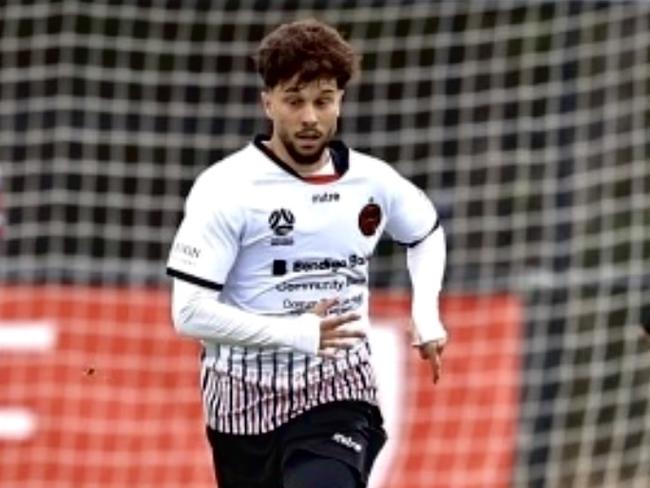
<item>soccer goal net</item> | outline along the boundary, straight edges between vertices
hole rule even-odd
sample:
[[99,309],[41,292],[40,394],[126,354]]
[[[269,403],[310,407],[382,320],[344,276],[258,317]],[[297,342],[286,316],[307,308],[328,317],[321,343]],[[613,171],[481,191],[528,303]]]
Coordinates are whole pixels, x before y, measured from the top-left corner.
[[168,286],[163,265],[191,183],[202,169],[268,129],[259,106],[259,84],[250,59],[259,41],[275,24],[312,16],[336,25],[363,55],[363,73],[345,95],[339,136],[350,146],[387,160],[432,197],[448,238],[448,261],[442,310],[451,335],[442,383],[433,387],[427,367],[407,345],[408,280],[402,248],[382,240],[371,265],[379,351],[400,364],[386,372],[382,392],[392,439],[372,481],[374,487],[647,487],[650,471],[650,342],[644,342],[639,325],[650,313],[650,4],[642,1],[404,0],[137,2],[7,1],[0,6],[0,487],[206,487],[214,485],[199,405],[197,346],[175,336],[169,322]]

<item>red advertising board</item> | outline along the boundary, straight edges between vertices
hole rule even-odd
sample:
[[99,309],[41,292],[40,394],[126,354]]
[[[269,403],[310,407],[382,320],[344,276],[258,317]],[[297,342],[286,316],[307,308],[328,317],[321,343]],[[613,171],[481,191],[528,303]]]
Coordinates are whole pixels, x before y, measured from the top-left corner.
[[[128,486],[165,488],[214,486],[209,453],[204,437],[198,390],[198,345],[177,336],[170,323],[167,290],[124,288],[60,287],[4,287],[0,287],[0,488],[72,487],[121,488]],[[443,301],[443,318],[451,334],[441,382],[433,386],[429,368],[408,345],[408,297],[375,293],[370,311],[380,325],[394,330],[380,351],[401,350],[391,358],[403,358],[397,374],[383,378],[390,393],[390,456],[379,460],[390,468],[379,467],[371,482],[374,487],[390,487],[509,486],[514,458],[519,385],[521,308],[516,298],[505,296],[446,296]]]

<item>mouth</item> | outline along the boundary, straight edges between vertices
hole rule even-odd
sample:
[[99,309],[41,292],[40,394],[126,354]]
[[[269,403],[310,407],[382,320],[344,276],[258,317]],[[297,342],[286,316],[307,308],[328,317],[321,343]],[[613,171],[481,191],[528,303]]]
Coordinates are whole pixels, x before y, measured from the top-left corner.
[[297,147],[304,151],[314,151],[320,146],[322,137],[314,133],[309,134],[296,135],[296,143]]
[[306,142],[319,140],[322,136],[322,134],[317,132],[304,132],[296,134],[296,138],[302,141],[306,141]]

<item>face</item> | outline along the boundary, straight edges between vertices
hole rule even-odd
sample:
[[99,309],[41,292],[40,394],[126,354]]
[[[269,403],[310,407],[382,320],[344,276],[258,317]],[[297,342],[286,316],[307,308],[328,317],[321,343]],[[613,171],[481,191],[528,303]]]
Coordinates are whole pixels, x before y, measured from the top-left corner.
[[298,165],[304,166],[313,164],[319,161],[328,143],[336,132],[343,90],[338,89],[336,79],[319,79],[306,83],[298,83],[295,78],[264,91],[262,95],[262,101],[267,115],[273,123],[272,145],[280,145],[279,149],[284,152]]

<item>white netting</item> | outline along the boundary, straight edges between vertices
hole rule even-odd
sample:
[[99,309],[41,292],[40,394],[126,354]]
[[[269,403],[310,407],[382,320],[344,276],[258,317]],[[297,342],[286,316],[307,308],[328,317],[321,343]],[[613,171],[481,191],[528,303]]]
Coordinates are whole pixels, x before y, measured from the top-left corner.
[[[203,167],[245,144],[253,133],[267,130],[258,102],[259,83],[249,58],[263,35],[281,21],[313,15],[338,25],[364,56],[362,78],[347,91],[341,134],[349,145],[387,159],[429,193],[439,209],[449,240],[446,311],[456,346],[451,348],[445,386],[430,390],[424,370],[415,362],[400,423],[410,440],[399,445],[391,486],[478,486],[645,487],[650,476],[650,355],[637,327],[650,302],[650,143],[650,5],[641,1],[331,1],[237,2],[202,2],[180,8],[173,2],[94,2],[69,0],[0,2],[0,175],[6,221],[0,246],[0,431],[14,432],[12,441],[0,439],[0,486],[127,486],[198,486],[209,485],[209,461],[201,437],[193,346],[174,338],[167,321],[164,261],[190,183]],[[373,263],[374,286],[394,298],[408,287],[403,252],[383,242]],[[39,345],[55,322],[55,338],[33,353],[17,352],[15,326]],[[16,424],[32,434],[16,441]]]

